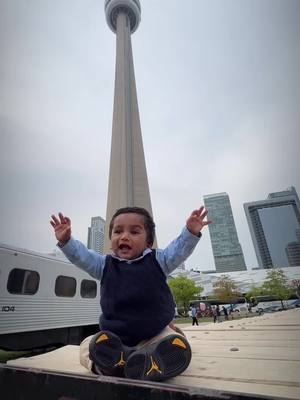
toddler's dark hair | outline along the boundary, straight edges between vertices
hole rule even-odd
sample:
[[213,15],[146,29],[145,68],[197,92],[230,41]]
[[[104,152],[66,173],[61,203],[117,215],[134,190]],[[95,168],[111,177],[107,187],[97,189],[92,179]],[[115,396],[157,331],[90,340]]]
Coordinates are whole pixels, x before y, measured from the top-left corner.
[[145,209],[140,207],[125,207],[117,210],[114,214],[110,222],[109,229],[109,237],[111,240],[112,231],[115,218],[119,215],[127,213],[134,213],[142,216],[143,218],[144,225],[147,235],[147,244],[151,246],[152,246],[154,241],[155,235],[155,224],[152,217],[149,212]]

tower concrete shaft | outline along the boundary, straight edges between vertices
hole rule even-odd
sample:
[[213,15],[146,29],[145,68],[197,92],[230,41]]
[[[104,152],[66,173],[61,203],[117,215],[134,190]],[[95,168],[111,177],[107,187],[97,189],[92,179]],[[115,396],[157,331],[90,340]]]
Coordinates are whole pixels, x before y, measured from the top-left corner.
[[144,207],[152,214],[152,211],[148,181],[143,146],[139,114],[132,52],[130,19],[125,7],[121,8],[118,13],[116,19],[116,59],[115,82],[114,103],[111,148],[109,178],[106,218],[105,240],[104,251],[109,252],[110,248],[108,235],[109,225],[112,216],[117,209],[123,207],[135,206]]

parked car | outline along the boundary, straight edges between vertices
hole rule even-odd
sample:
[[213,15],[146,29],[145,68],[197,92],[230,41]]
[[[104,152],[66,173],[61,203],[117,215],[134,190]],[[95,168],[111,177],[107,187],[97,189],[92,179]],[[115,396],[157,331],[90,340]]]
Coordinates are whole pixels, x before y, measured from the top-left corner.
[[299,308],[300,306],[300,300],[298,299],[296,300],[291,304],[292,308]]
[[263,312],[268,313],[276,312],[281,311],[284,309],[280,306],[269,306],[271,307],[267,307],[263,309]]
[[248,315],[249,312],[247,304],[238,304],[233,306],[233,312],[236,313],[237,313],[242,316]]

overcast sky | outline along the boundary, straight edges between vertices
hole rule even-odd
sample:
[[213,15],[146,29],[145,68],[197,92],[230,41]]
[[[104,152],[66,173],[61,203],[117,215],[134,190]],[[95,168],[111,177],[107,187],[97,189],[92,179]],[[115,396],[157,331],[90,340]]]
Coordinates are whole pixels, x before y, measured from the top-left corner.
[[[159,246],[163,247],[179,233],[191,211],[203,203],[203,195],[226,191],[230,197],[239,238],[248,267],[256,267],[257,263],[243,207],[244,202],[265,199],[269,192],[284,190],[293,184],[300,193],[299,163],[300,91],[300,0],[141,0],[142,20],[132,39],[139,108],[151,196]],[[106,25],[103,0],[0,0],[0,184],[1,196],[0,219],[0,242],[45,253],[53,252],[56,242],[49,224],[50,214],[62,211],[72,218],[74,237],[86,242],[91,217],[99,215],[105,218],[112,119],[115,64],[115,36]],[[208,229],[193,255],[186,262],[187,268],[214,269],[214,265]]]

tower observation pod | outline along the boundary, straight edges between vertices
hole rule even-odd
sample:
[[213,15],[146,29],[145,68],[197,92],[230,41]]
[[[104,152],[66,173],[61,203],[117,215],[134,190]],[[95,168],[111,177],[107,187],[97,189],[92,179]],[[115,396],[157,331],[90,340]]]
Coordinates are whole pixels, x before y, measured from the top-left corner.
[[130,33],[134,33],[138,26],[140,22],[141,16],[141,9],[139,0],[105,0],[105,7],[106,19],[109,26],[115,34],[117,30],[117,18],[120,13],[123,13],[127,15],[130,23]]
[[142,207],[146,209],[152,214],[151,202],[143,146],[139,114],[131,42],[131,33],[135,32],[139,25],[141,17],[141,9],[139,0],[105,0],[105,7],[106,19],[110,28],[116,35],[116,56],[114,102],[109,177],[106,218],[104,251],[109,253],[110,249],[108,234],[110,220],[115,211],[122,207]]

